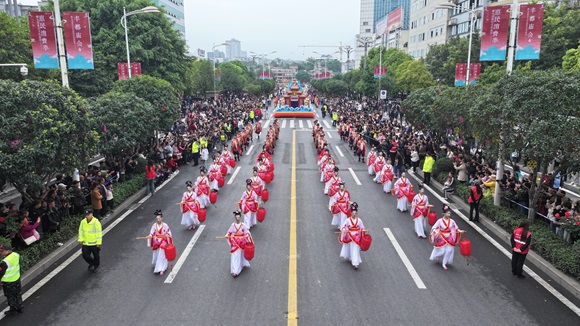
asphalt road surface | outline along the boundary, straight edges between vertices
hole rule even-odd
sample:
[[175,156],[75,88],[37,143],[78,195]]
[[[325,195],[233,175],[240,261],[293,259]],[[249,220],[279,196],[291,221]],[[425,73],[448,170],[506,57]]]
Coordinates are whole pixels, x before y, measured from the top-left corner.
[[[225,240],[214,238],[226,233],[244,188],[244,180],[249,178],[262,141],[254,138],[254,149],[237,164],[240,168],[232,182],[220,189],[217,207],[209,207],[204,228],[191,231],[180,225],[181,218],[178,204],[187,180],[195,180],[198,169],[188,165],[152,197],[134,206],[129,214],[105,235],[101,255],[101,268],[97,274],[88,273],[86,263],[79,257],[69,259],[70,263],[25,301],[25,314],[1,318],[0,325],[268,325],[339,325],[349,324],[372,325],[580,325],[580,317],[530,276],[523,280],[512,277],[510,260],[458,216],[452,216],[472,242],[473,252],[468,264],[457,248],[454,261],[447,271],[429,259],[432,248],[428,240],[416,238],[410,214],[397,212],[395,197],[385,194],[366,172],[366,165],[356,161],[347,145],[341,142],[334,128],[328,128],[327,139],[353,200],[359,203],[359,215],[373,236],[373,244],[369,251],[363,253],[359,271],[339,257],[340,249],[328,209],[328,197],[324,196],[311,135],[311,120],[284,120],[274,156],[275,178],[268,187],[271,199],[264,205],[268,211],[265,221],[252,229],[257,250],[251,266],[234,279],[229,273],[229,248]],[[144,241],[134,240],[138,236],[147,235],[154,220],[153,211],[161,208],[173,234],[178,253],[177,263],[188,244],[193,245],[177,274],[155,275],[151,263],[151,252]],[[569,305],[580,306],[580,301],[535,269],[536,273],[570,301]],[[296,288],[290,286],[289,264],[296,261]],[[406,265],[385,231],[390,231],[408,261]],[[295,204],[295,238],[290,234],[293,199]],[[432,193],[426,193],[439,213],[442,204]],[[288,314],[293,298],[297,303],[295,313]],[[290,245],[295,240],[297,253],[290,255]],[[291,197],[293,181],[296,188],[296,198]],[[417,272],[414,278],[408,265]],[[226,177],[226,183],[235,176]]]

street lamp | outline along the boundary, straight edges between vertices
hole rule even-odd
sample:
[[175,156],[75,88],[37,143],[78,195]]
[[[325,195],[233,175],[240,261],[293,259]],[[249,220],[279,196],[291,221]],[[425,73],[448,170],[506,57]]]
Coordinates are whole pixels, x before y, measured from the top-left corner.
[[265,61],[268,56],[272,54],[276,53],[276,51],[273,51],[269,53],[265,54],[259,54],[251,51],[250,54],[252,54],[256,56],[261,58],[262,60],[263,67],[263,71],[265,71]]
[[131,80],[132,75],[130,59],[129,42],[128,38],[127,17],[133,15],[137,14],[150,13],[158,13],[160,12],[158,8],[154,6],[148,6],[141,9],[132,11],[127,13],[124,6],[123,9],[124,14],[121,18],[121,24],[125,30],[126,48],[127,56],[128,76]]
[[220,43],[222,44],[214,45],[212,48],[213,62],[212,67],[213,65],[213,84],[214,96],[214,100],[217,99],[216,86],[216,65],[215,48],[221,46],[230,46],[229,44],[225,43]]
[[435,7],[441,9],[449,9],[447,10],[456,9],[462,13],[469,12],[470,26],[469,33],[469,37],[468,52],[466,77],[465,86],[468,87],[470,78],[470,66],[471,60],[472,42],[474,26],[474,21],[476,17],[476,12],[481,12],[480,7],[479,9],[475,7],[471,7],[471,2],[469,2],[469,8],[465,9],[458,5],[451,5],[445,4]]
[[332,54],[335,54],[340,52],[341,51],[337,51],[331,54],[322,54],[315,51],[312,52],[319,55],[320,55],[320,59],[323,59],[325,63],[325,78],[328,71],[327,68],[327,62],[328,58],[332,58]]
[[22,76],[26,76],[28,75],[28,71],[27,64],[25,63],[13,63],[11,64],[0,64],[0,67],[20,67],[20,72]]

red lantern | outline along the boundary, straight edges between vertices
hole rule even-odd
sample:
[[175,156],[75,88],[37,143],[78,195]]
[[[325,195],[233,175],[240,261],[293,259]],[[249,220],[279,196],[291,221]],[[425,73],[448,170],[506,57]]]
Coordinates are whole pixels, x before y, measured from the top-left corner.
[[206,209],[204,208],[200,208],[197,214],[198,215],[198,219],[200,223],[203,223],[206,219]]
[[232,168],[236,167],[236,161],[234,159],[230,159],[228,163]]
[[165,256],[168,261],[172,261],[175,260],[176,256],[176,249],[171,240],[171,242],[163,248],[165,255]]
[[471,254],[471,245],[470,240],[469,240],[465,238],[460,241],[460,252],[462,256],[469,257]]
[[266,184],[268,184],[272,181],[271,178],[272,177],[270,173],[271,172],[266,172],[265,174],[264,172],[264,177],[263,179]]
[[223,176],[227,175],[227,167],[224,165],[220,165],[220,172],[222,175]]
[[258,209],[257,214],[257,219],[259,222],[263,222],[265,220],[266,214],[266,209],[262,207]]
[[416,194],[414,191],[410,190],[407,196],[408,201],[411,202],[412,202]]
[[433,211],[430,211],[428,215],[428,221],[429,225],[433,226],[436,223],[437,219],[437,213]]
[[249,261],[253,259],[254,255],[255,247],[253,243],[246,243],[244,247],[244,258]]
[[218,177],[217,182],[218,180],[218,187],[220,187],[220,188],[224,186],[225,182],[225,179],[222,177]]
[[209,198],[211,203],[214,204],[217,202],[217,194],[219,194],[215,191],[211,191],[213,192],[210,192]]
[[263,189],[261,192],[261,197],[264,202],[267,202],[269,198],[269,194],[267,189]]
[[370,248],[372,241],[372,237],[367,233],[363,233],[363,234],[360,241],[360,247],[362,251],[366,251]]

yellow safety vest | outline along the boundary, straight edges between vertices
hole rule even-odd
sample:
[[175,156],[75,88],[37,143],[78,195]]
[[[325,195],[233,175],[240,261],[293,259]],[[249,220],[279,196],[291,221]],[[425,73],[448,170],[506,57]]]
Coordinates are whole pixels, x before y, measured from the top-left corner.
[[231,126],[228,124],[226,124],[225,127],[227,133],[229,133],[231,130]]
[[207,149],[208,142],[205,138],[201,138],[203,139],[200,139],[200,144],[201,146],[205,146]]
[[254,112],[252,109],[249,114],[250,118],[253,119],[254,117]]
[[338,114],[337,113],[333,113],[332,118],[332,120],[338,120]]
[[99,220],[93,217],[92,221],[88,223],[86,218],[81,221],[79,228],[79,232],[78,241],[87,246],[100,246],[102,243],[102,228]]
[[225,134],[221,134],[220,136],[220,140],[223,141],[227,140],[226,139],[226,138]]
[[20,278],[20,268],[19,261],[20,257],[18,253],[13,252],[8,255],[3,260],[7,265],[8,267],[4,275],[1,280],[1,282],[6,283],[10,283],[18,281]]
[[193,143],[192,146],[192,153],[198,153],[199,151],[199,143],[198,145],[197,141]]

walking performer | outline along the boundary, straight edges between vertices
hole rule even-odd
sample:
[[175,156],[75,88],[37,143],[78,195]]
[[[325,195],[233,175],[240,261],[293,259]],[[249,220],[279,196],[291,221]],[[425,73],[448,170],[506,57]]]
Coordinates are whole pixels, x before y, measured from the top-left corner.
[[219,157],[218,163],[221,165],[226,167],[227,171],[227,175],[231,174],[233,169],[231,165],[230,166],[230,161],[234,159],[233,158],[231,154],[228,150],[227,148],[227,144],[225,144],[222,153]]
[[371,149],[367,155],[366,163],[368,168],[368,173],[369,175],[373,175],[374,173],[374,164],[377,157],[376,149],[374,145],[371,148]]
[[328,182],[335,174],[336,166],[334,160],[330,158],[325,162],[327,162],[324,166],[321,172],[321,182],[325,183],[325,187],[324,192],[325,196],[328,192]]
[[394,177],[393,167],[391,164],[390,160],[387,159],[386,163],[380,173],[381,177],[381,179],[380,180],[383,186],[383,191],[386,193],[390,193],[392,190],[393,181]]
[[428,197],[424,193],[423,187],[420,187],[419,192],[413,199],[412,203],[411,212],[414,222],[414,228],[416,233],[418,237],[422,238],[426,238],[425,233],[425,229],[427,225],[427,217],[430,210],[431,205],[429,205]]
[[340,228],[346,219],[351,216],[349,205],[351,204],[350,199],[350,194],[345,188],[345,182],[343,181],[339,183],[340,188],[338,192],[331,198],[329,205],[329,209],[333,215],[331,225],[336,225]]
[[358,269],[361,262],[362,262],[360,252],[360,244],[364,230],[364,225],[362,220],[358,216],[358,204],[354,201],[350,207],[352,214],[341,224],[340,231],[339,242],[342,243],[342,247],[340,257],[350,261],[355,269]]
[[266,188],[265,187],[266,185],[264,181],[258,176],[258,167],[254,167],[253,170],[253,175],[251,178],[252,184],[252,188],[256,194],[261,198],[262,190]]
[[208,178],[211,191],[212,190],[214,190],[219,191],[218,178],[222,177],[221,173],[221,169],[216,156],[214,154],[213,159],[213,163],[209,166],[208,173]]
[[356,152],[358,157],[358,161],[361,161],[361,159],[363,163],[365,162],[366,150],[366,141],[361,132],[361,134],[357,142],[357,150]]
[[326,182],[325,178],[326,172],[326,166],[333,160],[329,151],[326,151],[325,153],[318,161],[319,168],[321,175],[320,181],[324,183]]
[[332,199],[334,196],[338,191],[340,187],[340,184],[343,180],[338,176],[339,168],[335,166],[333,170],[333,174],[331,178],[326,182],[325,187],[324,194],[329,196],[330,200],[329,205],[333,204]]
[[194,230],[200,223],[198,219],[198,213],[201,206],[195,191],[194,192],[192,181],[186,181],[187,190],[183,194],[181,202],[180,201],[182,212],[182,218],[181,225],[188,226],[188,230]]
[[406,178],[406,174],[403,172],[401,176],[395,183],[393,191],[393,195],[397,195],[398,200],[397,201],[397,209],[401,212],[407,211],[408,203],[409,202],[407,196],[412,189],[412,185],[408,179]]
[[205,169],[202,165],[200,168],[200,174],[197,178],[194,185],[200,206],[202,208],[208,207],[210,203],[209,198],[210,187],[208,177],[206,176]]
[[234,214],[235,218],[235,222],[231,224],[227,232],[226,237],[228,240],[230,247],[231,258],[230,267],[231,273],[233,277],[237,277],[241,272],[244,267],[250,267],[250,263],[244,258],[244,248],[247,243],[252,243],[253,241],[248,226],[241,222],[241,211],[235,211]]
[[434,247],[429,260],[434,260],[439,264],[441,256],[443,260],[442,265],[443,269],[447,270],[447,264],[451,264],[453,261],[455,246],[459,241],[461,237],[461,233],[466,232],[459,229],[455,221],[450,218],[451,214],[449,207],[444,204],[443,211],[443,217],[438,220],[433,226],[431,230],[429,239]]
[[254,131],[257,135],[257,138],[260,139],[260,134],[262,131],[261,121],[258,121],[256,124],[255,129],[254,127]]
[[374,171],[376,175],[373,181],[377,183],[380,183],[381,178],[381,174],[380,173],[382,170],[386,162],[384,156],[383,152],[379,152],[378,156],[375,161],[373,167],[374,167]]
[[246,183],[246,189],[243,193],[239,202],[239,206],[244,216],[244,224],[249,228],[250,228],[257,224],[257,218],[256,214],[258,209],[258,196],[252,187],[252,180],[247,178]]
[[152,247],[153,253],[152,263],[154,266],[154,273],[158,273],[161,277],[167,269],[169,263],[166,258],[164,248],[172,242],[172,236],[171,231],[168,225],[163,222],[163,215],[161,210],[155,210],[156,223],[151,227],[150,235],[146,238],[148,238],[148,247]]

